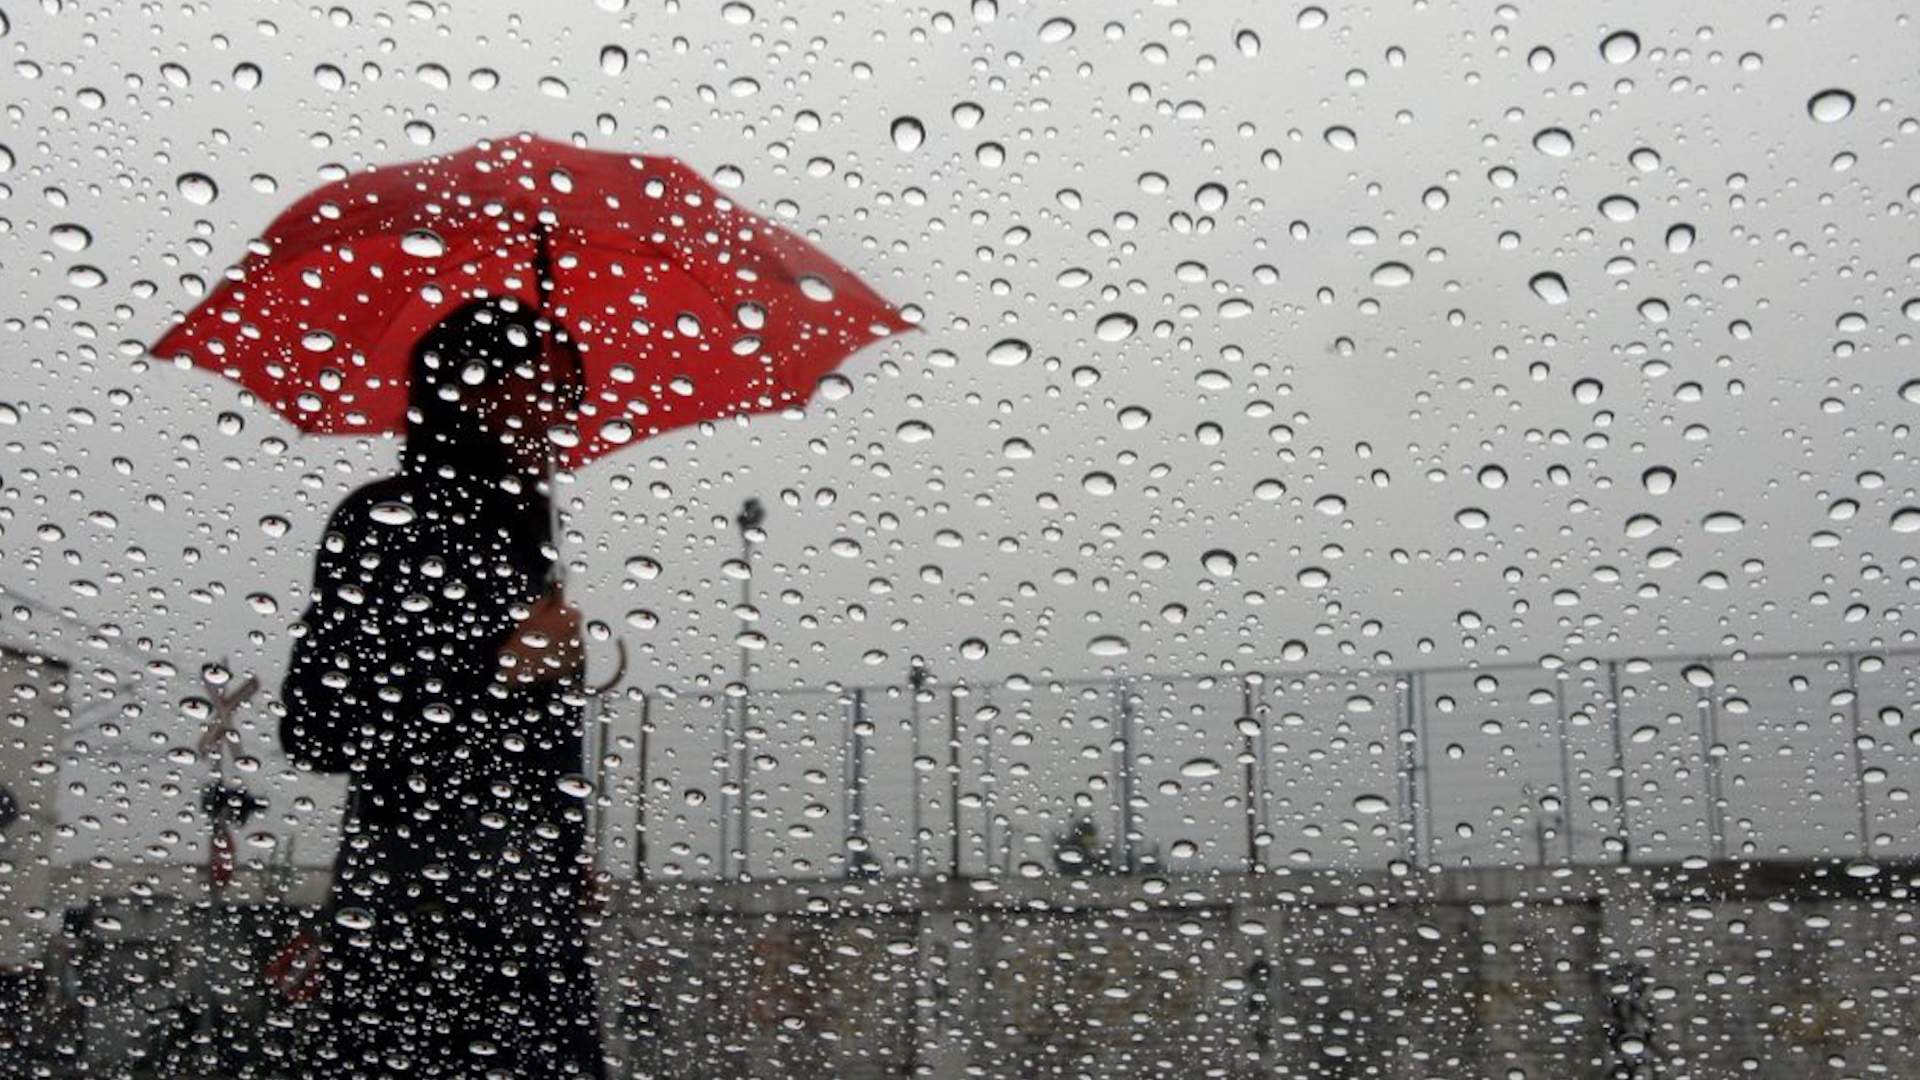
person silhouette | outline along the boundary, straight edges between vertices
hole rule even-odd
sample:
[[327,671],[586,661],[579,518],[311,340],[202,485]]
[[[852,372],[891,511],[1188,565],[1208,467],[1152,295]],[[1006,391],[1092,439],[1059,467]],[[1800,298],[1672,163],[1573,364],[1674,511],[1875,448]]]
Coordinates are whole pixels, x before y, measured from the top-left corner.
[[536,314],[511,299],[465,304],[431,328],[413,348],[407,431],[399,474],[354,490],[332,513],[318,553],[311,602],[299,624],[283,692],[282,746],[298,766],[347,775],[348,797],[325,920],[324,972],[307,1075],[334,1077],[605,1077],[582,905],[586,884],[581,616],[556,585],[547,431],[579,403],[580,356]]

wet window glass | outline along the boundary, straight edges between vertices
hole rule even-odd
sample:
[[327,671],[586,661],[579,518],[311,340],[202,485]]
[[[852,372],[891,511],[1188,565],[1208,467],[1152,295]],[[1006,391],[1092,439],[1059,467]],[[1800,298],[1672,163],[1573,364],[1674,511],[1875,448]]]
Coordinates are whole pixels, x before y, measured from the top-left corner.
[[1915,14],[1897,4],[1334,4],[1159,0],[836,5],[799,0],[109,5],[47,0],[0,9],[0,339],[0,1075],[31,1077],[1500,1077],[1906,1076],[1918,1031],[1920,640],[1907,618],[1920,583],[1920,171]]

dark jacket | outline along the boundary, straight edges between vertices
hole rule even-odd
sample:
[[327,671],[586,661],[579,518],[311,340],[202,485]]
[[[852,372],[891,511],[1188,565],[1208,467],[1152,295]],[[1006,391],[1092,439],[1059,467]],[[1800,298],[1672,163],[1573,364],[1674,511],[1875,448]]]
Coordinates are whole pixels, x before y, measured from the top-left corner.
[[349,797],[331,897],[326,1030],[333,1036],[311,1075],[382,1077],[396,1054],[412,1061],[410,1076],[601,1076],[599,1038],[580,910],[585,808],[581,779],[584,700],[571,681],[518,684],[502,673],[496,656],[522,609],[547,591],[551,532],[545,500],[465,475],[456,461],[413,454],[399,475],[352,492],[333,513],[318,555],[311,605],[301,621],[283,694],[282,747],[296,763],[316,770],[347,773]]

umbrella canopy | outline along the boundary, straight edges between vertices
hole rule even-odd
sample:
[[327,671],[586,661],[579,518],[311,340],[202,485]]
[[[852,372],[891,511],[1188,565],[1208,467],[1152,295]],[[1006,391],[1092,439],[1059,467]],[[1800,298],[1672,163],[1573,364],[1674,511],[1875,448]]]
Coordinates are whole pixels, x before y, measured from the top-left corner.
[[736,206],[690,167],[670,157],[603,152],[524,134],[479,143],[458,153],[367,170],[314,190],[279,215],[215,291],[152,345],[154,355],[203,367],[235,379],[307,432],[349,434],[404,431],[411,348],[427,329],[472,298],[513,297],[543,313],[579,347],[587,383],[577,424],[555,433],[564,463],[575,466],[654,433],[738,413],[772,410],[807,401],[821,377],[864,344],[912,325],[855,275],[804,240]]

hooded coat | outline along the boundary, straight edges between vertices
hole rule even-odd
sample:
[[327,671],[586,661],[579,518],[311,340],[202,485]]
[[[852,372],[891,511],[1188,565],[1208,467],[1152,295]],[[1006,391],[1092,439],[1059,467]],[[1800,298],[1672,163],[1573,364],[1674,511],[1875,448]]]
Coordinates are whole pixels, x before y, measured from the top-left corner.
[[332,513],[319,550],[310,605],[300,622],[283,694],[282,746],[302,767],[347,775],[348,796],[329,904],[320,1034],[309,1075],[333,1077],[600,1077],[604,1076],[582,904],[586,786],[581,776],[584,704],[577,677],[529,683],[503,673],[498,653],[526,609],[548,591],[554,560],[550,509],[533,478],[520,473],[462,403],[537,346],[526,317],[493,302],[456,311],[416,346],[409,430],[400,473],[351,492]]

